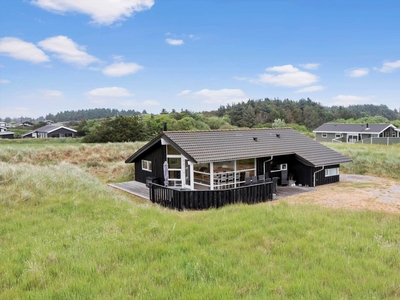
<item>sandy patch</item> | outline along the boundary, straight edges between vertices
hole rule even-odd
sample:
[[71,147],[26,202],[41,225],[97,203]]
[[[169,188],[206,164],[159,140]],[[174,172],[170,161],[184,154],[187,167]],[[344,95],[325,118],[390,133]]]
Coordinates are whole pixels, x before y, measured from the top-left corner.
[[345,208],[359,210],[363,209],[388,212],[393,213],[400,214],[400,183],[399,181],[370,176],[347,174],[340,174],[340,183],[331,184],[317,187],[317,190],[303,194],[291,196],[284,199],[289,203],[296,204],[303,203],[318,204],[326,207],[337,208]]

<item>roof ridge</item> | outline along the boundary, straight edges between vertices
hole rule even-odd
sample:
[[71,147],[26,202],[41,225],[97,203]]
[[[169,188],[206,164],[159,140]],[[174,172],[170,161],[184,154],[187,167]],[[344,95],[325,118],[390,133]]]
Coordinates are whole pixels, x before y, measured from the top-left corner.
[[228,129],[202,130],[171,130],[163,131],[163,133],[177,133],[196,132],[226,132],[245,131],[255,131],[268,130],[287,129],[293,129],[290,127],[278,127],[276,128],[242,128],[232,129]]

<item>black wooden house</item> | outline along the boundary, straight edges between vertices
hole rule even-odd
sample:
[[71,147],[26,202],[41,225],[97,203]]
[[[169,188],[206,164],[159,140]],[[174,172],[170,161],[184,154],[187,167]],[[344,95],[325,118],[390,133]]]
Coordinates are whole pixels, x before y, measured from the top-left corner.
[[229,190],[273,179],[280,185],[293,184],[312,187],[339,181],[339,167],[341,163],[352,162],[350,159],[290,128],[278,129],[252,129],[196,131],[164,131],[127,159],[125,163],[135,163],[135,180],[144,183],[156,183],[174,188],[194,191],[199,190]]

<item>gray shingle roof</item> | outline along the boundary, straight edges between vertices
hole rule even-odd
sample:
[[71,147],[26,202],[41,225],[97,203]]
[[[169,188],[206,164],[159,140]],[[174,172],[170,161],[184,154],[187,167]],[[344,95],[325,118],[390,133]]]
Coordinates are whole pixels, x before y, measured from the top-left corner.
[[330,133],[328,132],[337,133],[346,133],[344,132],[353,133],[371,133],[378,134],[380,133],[389,127],[391,127],[395,128],[393,125],[389,124],[368,124],[368,128],[366,124],[353,124],[331,123],[325,123],[320,126],[313,131],[314,132],[319,132]]
[[154,139],[126,160],[126,162],[133,162],[136,158],[158,142],[162,138],[166,140],[180,150],[190,160],[196,163],[221,161],[273,156],[295,154],[306,164],[312,166],[319,166],[337,164],[351,161],[352,160],[292,129],[288,128],[283,128],[279,129],[264,129],[209,131],[166,131]]
[[35,132],[48,133],[52,132],[58,129],[63,128],[70,131],[77,132],[76,130],[64,126],[50,125],[46,125],[32,131],[22,135],[22,137],[29,135]]
[[47,125],[36,129],[35,131],[38,132],[46,132],[48,133],[56,130],[60,128],[65,128],[63,129],[69,130],[75,132],[76,132],[76,130],[63,126],[51,125]]

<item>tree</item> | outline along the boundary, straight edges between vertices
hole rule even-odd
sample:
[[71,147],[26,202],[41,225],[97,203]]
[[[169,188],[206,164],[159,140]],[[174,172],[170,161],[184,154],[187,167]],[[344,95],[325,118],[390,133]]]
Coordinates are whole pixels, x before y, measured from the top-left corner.
[[272,127],[275,128],[279,127],[281,128],[286,126],[286,124],[284,120],[280,119],[275,119],[273,123],[272,122]]
[[143,127],[136,116],[118,116],[114,118],[107,118],[100,123],[100,125],[91,130],[88,135],[84,138],[84,142],[92,143],[96,142],[104,143],[109,142],[144,141]]

